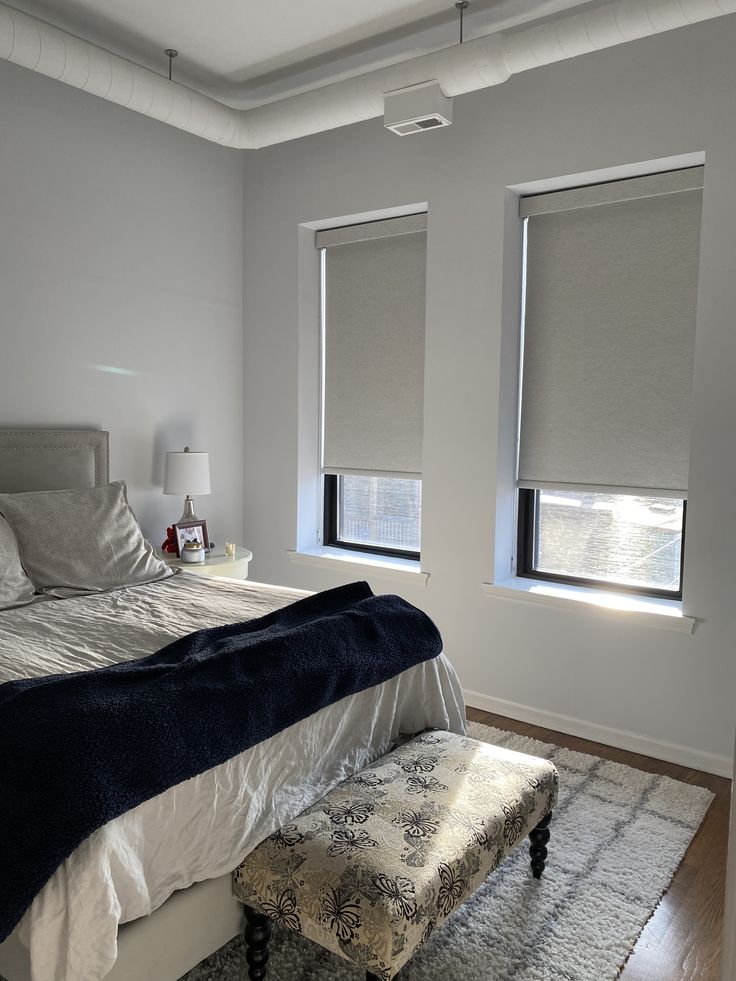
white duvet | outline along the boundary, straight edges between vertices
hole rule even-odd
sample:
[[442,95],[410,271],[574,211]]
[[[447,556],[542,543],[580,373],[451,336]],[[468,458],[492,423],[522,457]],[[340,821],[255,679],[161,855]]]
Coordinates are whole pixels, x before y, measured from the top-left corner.
[[[111,970],[116,958],[118,925],[153,912],[177,889],[228,873],[262,839],[325,795],[332,787],[386,751],[399,735],[433,727],[459,732],[464,730],[464,705],[457,677],[444,655],[405,672],[383,684],[348,697],[215,768],[178,785],[103,826],[78,847],[49,880],[17,927],[14,935],[30,950],[32,981],[99,981]],[[289,589],[182,575],[166,581],[86,598],[40,602],[25,608],[0,613],[0,683],[14,679],[90,669],[147,655],[194,629],[257,617],[307,594]],[[251,704],[243,711],[258,711]]]

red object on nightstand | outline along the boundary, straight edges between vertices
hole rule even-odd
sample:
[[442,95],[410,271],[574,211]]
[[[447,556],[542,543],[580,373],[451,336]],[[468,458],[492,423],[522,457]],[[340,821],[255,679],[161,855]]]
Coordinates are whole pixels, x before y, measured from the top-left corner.
[[161,546],[161,551],[165,553],[170,553],[177,554],[177,545],[173,527],[167,527],[167,537]]

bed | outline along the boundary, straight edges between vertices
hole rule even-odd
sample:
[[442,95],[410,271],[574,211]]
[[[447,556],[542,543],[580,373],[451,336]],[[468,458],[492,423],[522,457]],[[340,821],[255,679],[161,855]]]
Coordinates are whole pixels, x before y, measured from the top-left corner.
[[[458,680],[443,655],[337,702],[228,761],[164,792],[102,827],[76,849],[46,884],[9,938],[0,945],[0,976],[12,981],[174,981],[238,933],[243,913],[232,896],[230,871],[260,841],[390,747],[403,735],[430,728],[464,731],[464,708]],[[145,656],[199,627],[249,619],[286,605],[307,594],[279,587],[183,575],[166,580],[73,599],[40,599],[22,608],[0,612],[0,681],[88,669]],[[108,481],[108,436],[102,431],[0,431],[0,492],[98,486]]]

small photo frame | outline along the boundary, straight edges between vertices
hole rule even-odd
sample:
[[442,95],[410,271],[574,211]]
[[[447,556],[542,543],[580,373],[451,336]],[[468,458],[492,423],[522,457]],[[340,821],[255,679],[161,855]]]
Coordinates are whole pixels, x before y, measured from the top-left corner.
[[177,557],[181,557],[181,550],[184,545],[189,542],[197,542],[203,545],[205,549],[210,549],[210,543],[207,528],[207,524],[205,520],[187,521],[173,524],[176,546],[176,553]]

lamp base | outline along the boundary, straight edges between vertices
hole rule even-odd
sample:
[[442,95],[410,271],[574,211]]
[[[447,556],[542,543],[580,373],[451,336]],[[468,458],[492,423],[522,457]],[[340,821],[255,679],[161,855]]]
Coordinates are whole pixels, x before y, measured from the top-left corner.
[[192,496],[186,495],[184,503],[184,509],[182,515],[178,520],[177,524],[193,521],[199,521],[194,509],[194,502]]

